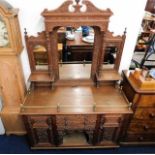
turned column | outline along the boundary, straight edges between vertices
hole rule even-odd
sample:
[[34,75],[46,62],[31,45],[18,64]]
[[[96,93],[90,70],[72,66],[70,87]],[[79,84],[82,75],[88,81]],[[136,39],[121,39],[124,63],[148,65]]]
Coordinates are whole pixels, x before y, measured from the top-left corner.
[[101,63],[103,60],[103,59],[104,58],[100,57],[104,55],[104,51],[102,49],[103,47],[104,33],[102,30],[101,32],[99,27],[94,27],[95,35],[94,45],[93,56],[92,62],[91,75],[92,79],[94,79],[95,74],[99,72],[99,67]]
[[106,32],[102,31],[100,33],[100,39],[101,37],[100,42],[100,46],[99,59],[97,69],[97,70],[98,75],[101,68],[102,70],[102,65],[104,61],[104,59],[106,47],[105,40],[104,42],[105,33]]
[[58,53],[58,45],[57,47],[58,43],[58,39],[57,28],[54,28],[52,32],[51,33],[51,43],[50,41],[51,47],[52,61],[52,65],[54,74],[55,76],[55,80],[59,79],[59,68]]
[[53,62],[52,58],[52,54],[51,49],[52,51],[51,47],[51,43],[50,34],[49,32],[46,32],[46,39],[47,45],[48,59],[48,70],[50,75],[54,74],[53,69],[53,63],[51,62]]
[[126,38],[126,29],[125,27],[124,35],[122,37],[122,41],[120,45],[120,48],[117,48],[120,50],[116,52],[118,52],[117,57],[115,61],[115,67],[114,67],[118,72],[120,65],[120,63],[122,56],[124,45]]

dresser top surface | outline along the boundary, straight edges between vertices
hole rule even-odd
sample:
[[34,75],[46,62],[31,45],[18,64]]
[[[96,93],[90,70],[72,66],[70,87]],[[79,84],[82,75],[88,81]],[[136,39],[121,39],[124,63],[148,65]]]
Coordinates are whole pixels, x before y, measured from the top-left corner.
[[85,113],[131,113],[131,111],[128,107],[128,104],[119,90],[111,86],[106,86],[99,88],[87,86],[83,87],[79,86],[80,87],[57,87],[52,90],[48,88],[41,88],[33,90],[30,94],[27,95],[24,103],[21,109],[21,114],[28,113],[41,113],[39,112],[48,113],[58,114],[69,113],[67,114],[80,113],[82,114]]

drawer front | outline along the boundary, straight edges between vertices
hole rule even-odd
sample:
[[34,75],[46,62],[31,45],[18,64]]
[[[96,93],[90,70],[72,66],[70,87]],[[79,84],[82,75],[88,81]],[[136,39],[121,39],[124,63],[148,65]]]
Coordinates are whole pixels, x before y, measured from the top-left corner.
[[36,127],[42,128],[40,127],[44,128],[48,128],[51,121],[52,121],[50,116],[28,116],[28,120],[30,120],[28,122],[31,127],[34,128],[38,128]]
[[128,133],[127,138],[126,136],[126,141],[131,142],[155,142],[155,134],[138,134]]
[[91,130],[89,129],[93,130],[95,129],[96,121],[96,115],[57,115],[56,118],[56,122],[58,130]]
[[129,127],[129,131],[128,129],[129,132],[138,133],[136,134],[140,133],[144,133],[145,134],[150,133],[154,133],[155,135],[155,122],[153,121],[146,122],[140,121],[134,121],[136,122],[132,122]]
[[155,109],[155,94],[153,95],[142,95],[140,98],[139,102],[138,103],[138,107],[154,107]]
[[109,115],[111,114],[103,116],[102,120],[102,124],[105,124],[103,125],[108,127],[109,125],[109,127],[112,126],[117,126],[115,127],[119,126],[122,118],[122,115]]
[[135,113],[134,118],[134,119],[147,120],[155,120],[155,108],[138,108]]

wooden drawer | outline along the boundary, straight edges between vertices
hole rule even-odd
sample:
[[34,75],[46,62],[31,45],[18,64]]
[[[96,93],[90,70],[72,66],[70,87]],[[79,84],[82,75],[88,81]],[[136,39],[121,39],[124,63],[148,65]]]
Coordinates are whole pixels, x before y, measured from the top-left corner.
[[50,116],[27,116],[29,121],[28,120],[29,125],[33,128],[48,128],[51,121],[52,121]]
[[122,118],[122,115],[113,115],[107,114],[109,115],[105,115],[102,119],[102,125],[103,123],[105,127],[107,127],[110,126],[108,127],[113,126],[117,126],[115,127],[119,126],[120,123]]
[[154,107],[155,109],[155,95],[141,95],[140,99],[138,103],[138,107]]
[[96,121],[96,115],[57,115],[56,118],[57,126],[58,130],[66,130],[64,129],[71,130],[86,130],[93,129],[91,130],[95,129]]
[[147,120],[155,120],[155,108],[138,108],[135,113],[134,118],[134,119]]
[[126,141],[131,142],[155,142],[155,134],[138,134],[128,133],[127,138],[126,136]]
[[146,122],[142,121],[137,121],[133,122],[133,120],[129,127],[129,130],[127,131],[134,133],[140,134],[141,133],[147,134],[148,133],[154,133],[155,135],[155,122],[153,121]]

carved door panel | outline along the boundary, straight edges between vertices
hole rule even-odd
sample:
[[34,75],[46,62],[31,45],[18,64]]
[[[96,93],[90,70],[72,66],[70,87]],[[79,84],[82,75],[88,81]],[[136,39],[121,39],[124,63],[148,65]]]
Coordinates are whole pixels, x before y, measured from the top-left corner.
[[99,133],[100,133],[99,136],[100,134],[99,138],[99,142],[102,144],[117,144],[117,133],[119,130],[119,128],[117,127],[106,127],[102,129],[101,129]]
[[53,122],[53,117],[51,116],[23,116],[26,129],[27,129],[29,140],[31,144],[32,147],[48,147],[53,146],[55,145],[54,136]]
[[94,132],[94,139],[93,144],[96,145],[96,144],[101,145],[118,145],[117,142],[118,144],[118,139],[120,132],[122,118],[124,116],[118,115],[113,115],[109,114],[111,115],[98,115],[97,119],[96,128]]

